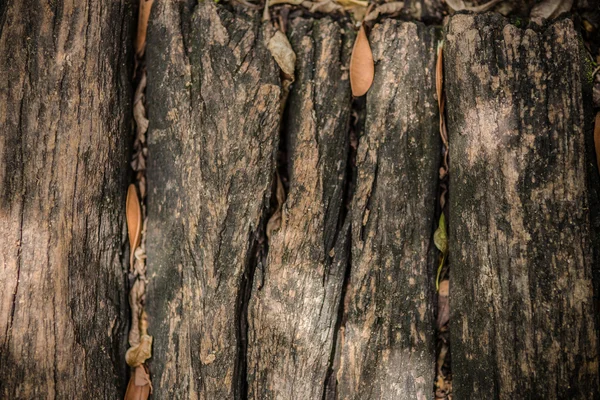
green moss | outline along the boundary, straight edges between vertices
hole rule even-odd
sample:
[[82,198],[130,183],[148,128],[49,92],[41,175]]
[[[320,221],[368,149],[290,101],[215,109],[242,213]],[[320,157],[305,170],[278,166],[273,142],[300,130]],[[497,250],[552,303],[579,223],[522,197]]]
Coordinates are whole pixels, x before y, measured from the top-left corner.
[[522,18],[518,17],[516,17],[513,23],[513,25],[517,27],[517,28],[521,28],[523,26],[523,22]]

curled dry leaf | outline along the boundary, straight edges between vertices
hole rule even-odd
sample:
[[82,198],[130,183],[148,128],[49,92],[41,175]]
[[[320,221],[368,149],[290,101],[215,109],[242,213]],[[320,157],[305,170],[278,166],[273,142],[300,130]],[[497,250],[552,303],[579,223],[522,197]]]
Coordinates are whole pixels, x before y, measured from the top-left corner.
[[362,96],[367,93],[373,82],[374,76],[374,64],[372,52],[369,43],[364,27],[364,25],[361,25],[354,46],[350,62],[350,79],[352,94],[357,97]]
[[373,11],[369,12],[363,21],[368,22],[377,19],[381,15],[387,15],[399,13],[404,7],[404,2],[388,2],[390,3],[385,3],[376,7]]
[[573,4],[573,0],[545,0],[541,2],[534,5],[530,13],[530,18],[535,20],[546,19],[551,19],[556,17],[564,12],[569,12]]
[[597,162],[597,166],[600,173],[600,112],[598,112],[595,119],[594,138],[595,147]]
[[368,1],[360,0],[336,0],[336,2],[342,6],[346,10],[356,6],[363,7],[365,8],[368,7]]
[[125,396],[125,400],[147,400],[152,390],[152,386],[148,372],[145,366],[141,365],[136,367],[133,374],[132,374],[128,384]]
[[129,348],[126,353],[126,361],[128,365],[132,367],[136,367],[142,365],[145,361],[151,357],[152,342],[153,338],[147,334],[143,334],[140,339],[140,343],[137,345]]
[[141,208],[137,193],[137,190],[134,184],[130,184],[128,189],[126,203],[126,216],[130,246],[130,269],[133,269],[134,257],[134,253],[139,244],[141,239],[142,223],[143,221]]
[[437,328],[440,331],[449,321],[449,310],[450,312],[449,303],[449,280],[444,280],[439,284],[438,301]]
[[343,7],[331,0],[325,0],[317,2],[313,2],[309,0],[302,2],[302,6],[308,8],[311,13],[332,13],[339,10],[343,10]]
[[437,229],[434,234],[434,243],[437,248],[441,252],[445,254],[448,249],[448,243],[446,226],[444,213],[442,213],[439,220],[439,225]]
[[295,68],[296,56],[285,34],[278,30],[277,30],[273,36],[268,42],[267,46],[271,54],[287,78],[293,80]]
[[464,10],[476,12],[484,12],[489,10],[499,3],[504,0],[492,0],[484,4],[477,6],[467,6],[463,0],[445,0],[447,5],[453,10],[456,11]]
[[137,56],[141,58],[144,53],[145,48],[147,27],[150,13],[153,2],[153,0],[140,0],[139,9],[137,31],[135,43],[135,51]]

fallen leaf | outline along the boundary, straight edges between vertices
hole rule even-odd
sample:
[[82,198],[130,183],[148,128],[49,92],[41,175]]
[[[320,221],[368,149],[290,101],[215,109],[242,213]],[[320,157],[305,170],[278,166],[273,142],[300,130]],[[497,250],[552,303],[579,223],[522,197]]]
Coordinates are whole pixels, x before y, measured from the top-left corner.
[[436,276],[436,290],[440,290],[439,281],[442,269],[444,265],[448,249],[447,229],[446,228],[445,214],[442,212],[439,220],[439,224],[434,234],[434,243],[436,247],[442,253],[439,264]]
[[143,56],[145,48],[146,40],[147,27],[150,13],[153,2],[153,0],[140,0],[139,9],[137,31],[135,43],[135,49],[136,55],[140,58]]
[[595,122],[594,135],[594,139],[596,154],[597,162],[597,166],[600,173],[600,113],[599,111],[596,115]]
[[449,319],[450,310],[449,303],[449,281],[446,279],[439,283],[438,300],[437,328],[439,331],[448,323]]
[[125,400],[147,400],[149,396],[152,391],[152,387],[150,378],[145,366],[142,365],[135,368],[134,373],[132,374],[128,384],[125,396]]
[[489,10],[497,4],[504,0],[492,0],[487,3],[477,6],[468,6],[461,0],[445,0],[447,5],[455,11],[465,10],[469,11],[478,12],[484,12]]
[[311,13],[318,13],[316,12],[325,13],[332,13],[335,11],[342,10],[343,7],[331,0],[325,0],[318,2],[312,2],[307,0],[301,3],[302,6],[308,8]]
[[295,68],[296,56],[285,34],[278,30],[277,30],[273,36],[268,42],[267,47],[284,74],[289,78],[293,80]]
[[404,6],[404,2],[389,2],[378,6],[365,17],[364,21],[366,22],[371,21],[377,19],[381,15],[388,15],[398,13],[402,10]]
[[374,64],[372,52],[369,43],[364,27],[364,25],[361,25],[354,45],[350,62],[350,79],[352,94],[357,97],[362,96],[367,93],[373,82],[374,76]]
[[142,221],[142,212],[137,193],[137,190],[134,184],[130,184],[128,190],[126,202],[126,216],[130,245],[130,268],[133,268],[134,257],[134,253],[139,244],[141,239]]
[[346,9],[348,9],[355,6],[368,7],[368,1],[360,0],[336,0],[336,2]]
[[132,367],[136,367],[142,365],[147,359],[151,358],[151,354],[152,344],[153,338],[146,334],[141,336],[139,344],[131,347],[127,350],[126,355],[126,361],[128,365]]
[[540,3],[535,4],[530,13],[530,18],[539,20],[540,19],[550,19],[556,17],[564,12],[568,12],[571,8],[573,4],[573,0],[545,0]]
[[447,233],[446,226],[445,217],[444,213],[442,213],[439,220],[439,224],[437,229],[434,234],[434,244],[441,252],[445,254],[448,249]]

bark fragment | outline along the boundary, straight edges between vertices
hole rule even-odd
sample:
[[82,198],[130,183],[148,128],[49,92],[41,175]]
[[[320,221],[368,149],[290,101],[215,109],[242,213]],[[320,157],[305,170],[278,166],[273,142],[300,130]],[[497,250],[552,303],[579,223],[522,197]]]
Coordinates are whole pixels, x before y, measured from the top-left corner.
[[432,396],[434,373],[433,264],[429,257],[433,245],[432,240],[440,150],[439,123],[435,84],[436,49],[437,45],[435,30],[422,25],[388,19],[373,28],[370,36],[376,65],[374,82],[367,96],[365,133],[359,140],[357,159],[357,183],[351,212],[352,230],[352,262],[348,290],[345,301],[345,320],[340,333],[340,366],[337,374],[339,399],[426,399]]
[[326,17],[320,20],[296,19],[291,23],[290,41],[297,55],[296,80],[290,93],[283,128],[287,146],[289,186],[287,198],[283,208],[280,228],[271,234],[268,255],[263,266],[257,270],[250,306],[249,319],[248,378],[250,399],[321,399],[328,371],[338,309],[348,254],[348,229],[342,227],[342,216],[346,206],[343,201],[348,144],[348,130],[351,100],[348,65],[354,34],[350,26],[339,24]]
[[165,1],[155,3],[148,29],[147,43],[148,77],[148,105],[152,123],[149,132],[147,253],[149,263],[148,312],[155,340],[151,367],[156,398],[197,398],[206,399],[239,398],[244,397],[245,319],[245,285],[251,284],[255,235],[264,217],[271,186],[280,115],[280,71],[266,47],[267,40],[258,13],[248,15],[206,2],[197,5]]
[[593,254],[594,234],[591,227],[588,181],[592,158],[586,148],[594,140],[585,136],[585,128],[591,117],[586,111],[586,75],[580,41],[571,21],[565,18],[541,30],[516,28],[497,14],[459,15],[452,18],[448,29],[445,56],[446,93],[451,155],[450,255],[452,262],[450,297],[453,356],[454,391],[457,398],[512,399],[516,398],[587,399],[598,397],[598,347],[594,321],[592,271],[598,264]]
[[121,250],[126,242],[124,225],[127,182],[127,151],[130,134],[130,54],[132,10],[128,2],[60,1],[5,1],[0,6],[0,154],[0,345],[0,397],[8,399],[59,398],[120,398],[125,391],[126,375],[124,360],[128,319],[125,274],[126,263]]

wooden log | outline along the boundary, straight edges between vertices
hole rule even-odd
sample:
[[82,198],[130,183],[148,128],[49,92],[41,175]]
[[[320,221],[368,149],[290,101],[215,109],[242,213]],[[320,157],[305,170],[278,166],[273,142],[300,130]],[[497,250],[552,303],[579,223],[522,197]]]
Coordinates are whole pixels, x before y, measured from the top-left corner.
[[369,36],[376,65],[374,83],[367,95],[365,131],[358,144],[356,189],[351,209],[352,235],[351,269],[345,304],[344,322],[341,328],[337,394],[338,399],[426,399],[432,397],[434,374],[434,321],[433,316],[434,274],[429,254],[432,246],[438,170],[440,162],[439,116],[435,91],[435,70],[437,42],[435,29],[419,24],[388,19],[375,26]]
[[350,25],[341,25],[328,18],[316,20],[299,18],[291,22],[290,40],[297,57],[295,82],[288,99],[286,115],[283,125],[289,189],[282,212],[281,225],[270,237],[265,264],[256,271],[249,313],[248,384],[250,399],[322,399],[328,374],[345,271],[348,263],[348,224],[343,228],[343,220],[346,213],[344,198],[349,141],[349,125],[351,102],[348,67],[354,36]]
[[150,118],[148,172],[148,223],[147,242],[149,281],[147,297],[150,332],[154,337],[154,352],[150,365],[157,398],[189,398],[212,399],[241,398],[245,396],[245,377],[246,309],[257,251],[258,235],[268,211],[280,119],[280,71],[267,48],[259,14],[248,15],[206,2],[162,2],[155,3],[148,30],[147,60],[148,66],[148,105]]
[[563,19],[545,27],[518,28],[497,14],[457,15],[450,20],[444,59],[450,148],[450,199],[451,326],[454,394],[458,398],[513,399],[518,398],[571,399],[590,399],[599,397],[597,333],[594,320],[592,270],[599,267],[593,252],[597,242],[590,218],[589,181],[594,159],[589,156],[590,113],[589,79],[591,75],[580,40],[571,20]]
[[132,56],[128,45],[132,39],[133,11],[129,3],[85,1],[9,1],[0,4],[0,238],[0,395],[4,399],[120,398],[125,391],[127,372],[124,361],[128,320],[126,262],[122,249],[125,242],[125,196],[128,180],[128,150],[131,137],[131,88]]

